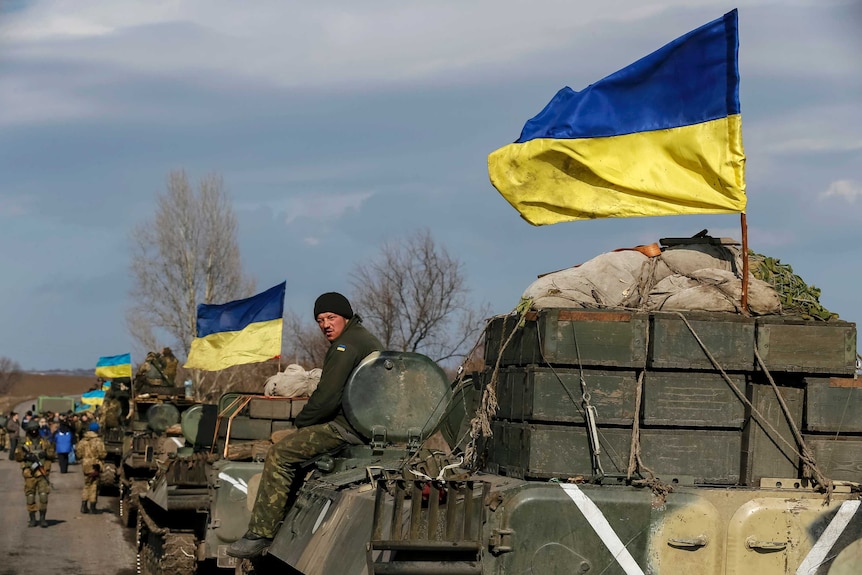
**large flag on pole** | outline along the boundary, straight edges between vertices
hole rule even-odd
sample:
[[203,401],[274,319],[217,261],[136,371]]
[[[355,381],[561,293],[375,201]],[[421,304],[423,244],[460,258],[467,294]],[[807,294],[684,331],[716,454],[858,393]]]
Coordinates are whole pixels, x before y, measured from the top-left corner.
[[563,87],[537,116],[528,121],[517,141],[490,154],[488,161],[490,181],[530,224],[537,225],[598,218],[723,213],[744,213],[746,204],[739,91],[737,10],[682,36],[653,53],[578,92]]
[[81,399],[81,403],[88,405],[98,406],[103,404],[106,392],[100,389],[98,390],[92,390],[82,394]]
[[103,356],[98,359],[95,370],[95,375],[104,379],[109,380],[117,378],[132,378],[131,354],[128,353],[114,356]]
[[215,371],[235,365],[265,361],[281,355],[284,298],[286,281],[252,297],[217,305],[199,304],[197,310],[197,336],[192,342],[188,360],[184,367]]

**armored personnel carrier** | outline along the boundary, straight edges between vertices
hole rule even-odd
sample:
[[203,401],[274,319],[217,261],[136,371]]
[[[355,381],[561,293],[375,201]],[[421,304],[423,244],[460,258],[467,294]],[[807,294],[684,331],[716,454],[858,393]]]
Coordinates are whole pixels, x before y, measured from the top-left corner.
[[[146,575],[200,572],[210,568],[242,569],[235,559],[226,555],[227,546],[245,534],[268,446],[281,434],[287,433],[307,400],[236,393],[221,396],[217,411],[199,405],[184,412],[182,425],[188,447],[157,461],[159,470],[140,500],[138,531],[140,572]],[[351,487],[362,486],[362,493],[370,494],[371,480],[384,470],[403,467],[440,423],[449,402],[450,386],[442,370],[426,356],[409,353],[382,352],[370,355],[357,367],[346,386],[344,404],[358,430],[369,437],[370,445],[352,445],[318,458],[306,465],[307,485],[317,486],[312,494],[304,486],[295,499],[294,508],[310,508],[328,491],[334,494]],[[355,542],[368,537],[357,530]],[[341,508],[350,520],[351,509]]]
[[131,401],[131,413],[128,424],[124,430],[122,452],[117,472],[117,483],[119,490],[119,515],[125,525],[131,527],[136,526],[136,516],[140,494],[146,492],[149,482],[155,475],[158,468],[158,459],[166,454],[175,452],[186,444],[180,426],[183,413],[199,403],[185,396],[185,388],[162,385],[151,385],[136,382]]
[[[315,475],[304,485],[267,555],[307,575],[343,574],[649,574],[782,575],[794,573],[845,575],[858,572],[862,550],[862,514],[859,510],[862,478],[862,385],[856,375],[856,326],[821,312],[798,312],[787,297],[784,313],[741,314],[733,298],[722,292],[712,303],[729,307],[729,311],[674,311],[666,285],[638,299],[649,304],[608,306],[596,283],[587,281],[583,300],[562,299],[570,305],[542,306],[537,298],[523,302],[516,313],[491,319],[485,331],[485,370],[455,387],[440,430],[464,458],[418,458],[381,470],[360,484],[334,485]],[[732,286],[733,271],[689,273],[706,281],[677,283],[700,290]],[[650,278],[661,264],[678,270],[681,253],[647,254]],[[630,286],[607,282],[630,302],[648,281],[636,272]],[[751,309],[772,309],[779,298],[753,289]],[[552,280],[543,293],[560,300],[563,283]],[[725,242],[701,238],[712,247],[694,250],[726,252]],[[279,572],[259,561],[258,572]]]
[[538,311],[492,319],[487,330],[487,368],[474,384],[457,388],[442,427],[452,445],[459,443],[459,422],[470,418],[480,393],[479,412],[494,393],[498,408],[485,411],[492,433],[475,444],[476,462],[433,474],[415,460],[384,469],[359,484],[332,484],[319,475],[305,484],[268,553],[306,575],[443,573],[447,574],[690,573],[730,574],[857,573],[862,542],[859,484],[862,480],[862,422],[858,415],[862,402],[855,373],[856,326],[840,321],[813,323],[790,317],[747,318],[724,314],[642,313],[579,308]]
[[[485,331],[485,369],[452,385],[427,362],[380,354],[355,371],[344,404],[350,421],[370,444],[350,447],[312,463],[267,554],[257,561],[236,563],[219,550],[244,533],[260,463],[250,462],[247,476],[217,468],[230,462],[211,462],[206,528],[194,536],[196,557],[214,557],[215,565],[239,572],[366,575],[649,574],[781,575],[792,574],[848,575],[858,573],[862,554],[862,513],[859,509],[862,478],[862,384],[856,376],[856,325],[838,320],[816,321],[797,315],[611,308],[583,303],[566,307],[521,306],[515,314],[491,318]],[[435,428],[442,431],[453,453],[426,450],[422,444]],[[164,526],[156,523],[146,527],[153,534]]]

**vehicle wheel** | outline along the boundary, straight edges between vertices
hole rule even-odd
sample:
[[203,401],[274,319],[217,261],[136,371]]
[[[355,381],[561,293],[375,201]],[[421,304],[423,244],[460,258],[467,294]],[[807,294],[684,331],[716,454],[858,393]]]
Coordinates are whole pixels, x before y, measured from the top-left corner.
[[196,568],[196,561],[195,552],[196,548],[194,536],[186,534],[169,534],[165,536],[163,551],[160,563],[161,571],[164,575],[194,575]]

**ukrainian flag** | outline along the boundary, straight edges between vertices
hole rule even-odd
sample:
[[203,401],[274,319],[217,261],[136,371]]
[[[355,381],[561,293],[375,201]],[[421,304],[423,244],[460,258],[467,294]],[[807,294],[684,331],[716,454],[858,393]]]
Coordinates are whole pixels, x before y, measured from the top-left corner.
[[539,114],[526,123],[517,141],[490,154],[488,162],[491,183],[533,226],[597,218],[700,214],[744,213],[746,203],[739,91],[737,10],[731,11],[720,18],[686,34],[640,60],[578,92],[565,86]]
[[129,353],[125,354],[112,356],[103,356],[98,359],[95,371],[95,376],[108,380],[116,378],[131,378],[132,374],[131,357]]
[[98,406],[103,404],[105,395],[105,391],[100,389],[98,390],[93,390],[82,394],[81,399],[81,403],[88,405]]
[[197,310],[197,336],[192,342],[187,362],[183,367],[215,371],[235,365],[264,361],[279,356],[281,352],[283,317],[283,304],[286,282],[278,285],[252,297],[219,305],[199,304]]

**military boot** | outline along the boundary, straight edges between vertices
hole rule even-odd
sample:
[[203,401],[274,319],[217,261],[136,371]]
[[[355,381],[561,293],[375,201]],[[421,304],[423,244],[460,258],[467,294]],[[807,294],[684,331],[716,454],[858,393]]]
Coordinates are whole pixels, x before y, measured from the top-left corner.
[[36,517],[36,513],[31,511],[30,513],[29,511],[29,520],[28,527],[36,527],[37,523]]
[[46,518],[46,510],[40,510],[39,515],[40,513],[40,518],[39,523],[40,527],[45,528],[49,527]]
[[82,514],[86,514],[90,512],[89,511],[87,505],[87,501],[82,501],[81,506],[81,510],[80,510]]
[[248,530],[247,533],[240,539],[230,544],[226,551],[227,555],[232,557],[252,559],[263,554],[272,543],[272,539],[260,536]]
[[89,510],[91,514],[95,514],[97,513],[96,506],[96,502],[90,502],[89,505]]

